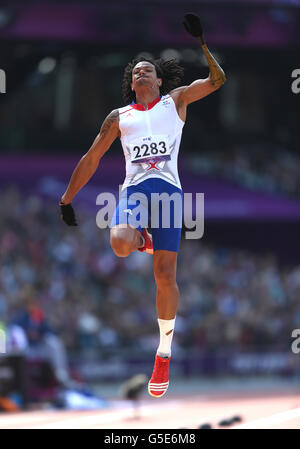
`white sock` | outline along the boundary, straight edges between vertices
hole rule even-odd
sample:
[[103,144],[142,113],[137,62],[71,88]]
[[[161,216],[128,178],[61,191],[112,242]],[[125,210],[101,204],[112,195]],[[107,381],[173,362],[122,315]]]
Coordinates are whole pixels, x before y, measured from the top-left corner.
[[174,332],[175,322],[176,316],[174,319],[168,320],[158,319],[158,323],[160,331],[160,342],[159,346],[157,350],[157,354],[162,357],[170,357],[171,353],[171,345]]

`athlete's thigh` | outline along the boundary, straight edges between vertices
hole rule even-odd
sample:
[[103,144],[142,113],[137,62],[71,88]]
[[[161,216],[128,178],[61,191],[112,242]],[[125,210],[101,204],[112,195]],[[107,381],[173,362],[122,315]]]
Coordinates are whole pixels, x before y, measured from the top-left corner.
[[146,195],[140,190],[142,189],[138,190],[133,186],[126,189],[122,194],[120,201],[117,206],[112,218],[110,225],[111,230],[117,226],[126,228],[125,224],[135,228],[142,232],[143,227],[146,227],[148,220],[148,201]]
[[161,228],[151,228],[153,244],[154,253],[160,250],[171,252],[177,254],[179,250],[181,238],[181,228],[165,228],[159,227]]
[[169,251],[178,253],[180,244],[182,228],[182,191],[167,183],[158,182],[160,195],[167,194],[164,201],[159,201],[159,204],[152,210],[151,217],[151,228],[153,243],[153,247],[154,251],[161,250]]

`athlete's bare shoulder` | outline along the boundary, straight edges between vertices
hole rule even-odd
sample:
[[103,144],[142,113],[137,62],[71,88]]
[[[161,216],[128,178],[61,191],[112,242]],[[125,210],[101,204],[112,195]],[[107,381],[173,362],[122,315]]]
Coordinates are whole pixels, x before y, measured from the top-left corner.
[[186,89],[186,86],[180,86],[174,89],[169,92],[169,95],[173,97],[171,98],[178,98],[182,92]]
[[119,110],[115,109],[106,117],[102,125],[100,130],[100,134],[104,137],[109,133],[118,131],[117,132],[119,138],[120,136],[119,123]]
[[182,94],[186,88],[186,86],[181,86],[176,88],[169,92],[169,94],[173,100],[175,104],[177,112],[180,118],[184,121],[186,120],[186,105],[182,99]]

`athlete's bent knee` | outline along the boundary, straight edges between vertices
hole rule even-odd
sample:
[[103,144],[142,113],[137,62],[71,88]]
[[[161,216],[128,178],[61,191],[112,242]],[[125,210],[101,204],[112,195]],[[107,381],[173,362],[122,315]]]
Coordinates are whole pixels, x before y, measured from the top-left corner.
[[110,233],[110,243],[113,250],[117,256],[122,257],[126,257],[131,253],[132,249],[132,241],[131,236],[127,229],[112,229]]
[[126,238],[118,236],[111,236],[110,241],[111,246],[116,255],[120,257],[127,257],[131,252],[131,245],[129,241]]

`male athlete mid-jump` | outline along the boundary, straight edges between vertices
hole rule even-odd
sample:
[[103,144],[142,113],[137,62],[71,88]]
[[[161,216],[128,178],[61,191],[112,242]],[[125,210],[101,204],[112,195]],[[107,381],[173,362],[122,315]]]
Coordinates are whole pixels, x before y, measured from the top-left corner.
[[[70,226],[77,225],[75,215],[71,203],[76,194],[89,180],[95,172],[102,157],[117,137],[121,140],[126,163],[126,175],[122,190],[121,200],[116,209],[110,225],[110,243],[115,254],[120,257],[125,257],[137,250],[153,254],[153,265],[155,281],[157,289],[156,300],[160,340],[156,355],[153,373],[148,385],[149,394],[157,399],[166,393],[169,383],[169,366],[172,341],[179,297],[179,292],[176,280],[177,257],[182,229],[171,219],[169,228],[161,226],[151,228],[152,236],[148,233],[146,227],[132,225],[132,207],[127,198],[133,193],[149,200],[152,193],[179,194],[182,201],[182,191],[177,169],[177,158],[188,105],[206,96],[221,87],[226,79],[223,71],[211,54],[203,40],[202,29],[199,18],[193,14],[186,14],[183,23],[187,31],[200,42],[209,66],[209,78],[196,80],[189,85],[178,87],[184,71],[175,60],[166,61],[162,59],[154,60],[143,58],[130,62],[125,69],[123,81],[123,95],[126,106],[112,111],[105,120],[89,151],[81,158],[73,173],[66,191],[62,196],[60,204],[62,218]],[[148,207],[147,212],[151,223],[151,213]]]

